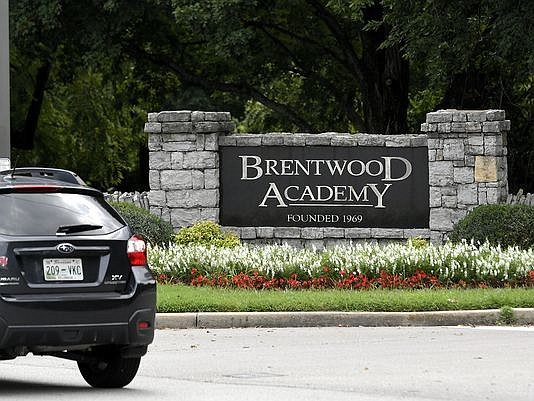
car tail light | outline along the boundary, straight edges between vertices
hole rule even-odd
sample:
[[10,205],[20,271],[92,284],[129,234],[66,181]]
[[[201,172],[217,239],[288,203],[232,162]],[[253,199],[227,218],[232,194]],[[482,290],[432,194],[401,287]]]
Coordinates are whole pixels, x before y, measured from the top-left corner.
[[138,328],[140,329],[144,329],[142,330],[150,328],[150,323],[145,321],[142,321],[138,322]]
[[146,265],[147,263],[146,243],[140,236],[134,235],[129,239],[127,247],[127,251],[128,257],[132,266],[137,266]]
[[29,193],[40,193],[55,192],[59,192],[63,187],[56,185],[19,185],[11,187],[12,192]]
[[0,256],[0,267],[6,267],[8,264],[8,257],[6,256]]

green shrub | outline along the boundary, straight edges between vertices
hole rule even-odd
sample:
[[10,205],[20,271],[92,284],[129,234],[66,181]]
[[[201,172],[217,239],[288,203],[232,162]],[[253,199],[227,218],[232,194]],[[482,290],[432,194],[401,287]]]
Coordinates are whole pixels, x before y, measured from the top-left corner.
[[534,247],[534,207],[526,205],[513,205],[500,204],[496,205],[485,205],[479,206],[471,211],[461,220],[458,223],[449,237],[454,242],[458,242],[463,239],[483,242],[487,240],[494,245],[499,244],[504,247],[511,246],[518,246],[524,249]]
[[126,221],[134,233],[142,235],[146,239],[152,244],[165,245],[172,241],[174,233],[173,229],[170,223],[151,213],[147,210],[128,202],[109,202]]
[[418,236],[414,237],[410,237],[407,241],[408,246],[418,249],[427,247],[429,244],[428,240],[422,237]]
[[220,227],[218,224],[211,221],[201,221],[190,227],[180,229],[174,239],[177,244],[182,245],[193,244],[212,245],[218,247],[226,247],[231,248],[241,244],[238,236],[233,233],[228,233],[222,232]]
[[517,321],[515,314],[513,310],[510,306],[504,306],[500,309],[499,314],[499,316],[497,320],[497,324],[500,325],[512,325],[516,323]]

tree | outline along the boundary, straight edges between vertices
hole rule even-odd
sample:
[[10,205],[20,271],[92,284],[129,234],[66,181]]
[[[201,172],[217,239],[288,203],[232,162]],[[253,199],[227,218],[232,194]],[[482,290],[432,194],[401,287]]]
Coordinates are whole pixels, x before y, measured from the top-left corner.
[[137,1],[115,1],[98,2],[102,7],[98,25],[105,26],[99,48],[109,50],[115,56],[130,60],[146,74],[148,62],[152,70],[164,74],[172,73],[179,79],[182,88],[199,87],[212,99],[214,94],[228,93],[242,105],[249,101],[259,103],[276,113],[278,120],[295,129],[314,132],[327,129],[372,131],[386,133],[405,132],[408,86],[408,65],[395,44],[382,50],[381,45],[388,35],[388,27],[384,25],[368,29],[369,25],[382,19],[382,7],[371,1],[363,1],[351,6],[351,13],[346,13],[346,6],[332,6],[327,2],[318,0],[274,1],[246,0],[190,1],[161,1],[153,0]]
[[487,108],[506,109],[508,119],[512,119],[512,131],[509,137],[509,178],[511,190],[515,191],[520,187],[534,192],[534,31],[531,24],[534,19],[534,2],[520,2],[513,0],[465,0],[461,1],[427,0],[416,2],[408,0],[387,0],[389,10],[386,19],[393,27],[388,43],[395,43],[402,46],[404,53],[410,62],[413,79],[411,85],[411,100],[419,112],[413,116],[417,123],[424,119],[424,113],[436,108],[480,109]]
[[[75,25],[71,25],[72,20],[65,13],[60,0],[15,0],[10,2],[10,28],[11,48],[10,65],[12,78],[14,111],[12,115],[13,122],[11,136],[11,142],[14,147],[21,149],[33,149],[34,141],[46,91],[50,86],[50,75],[53,65],[57,61],[74,51],[75,47],[72,35],[75,31]],[[63,58],[62,73],[65,77],[81,60],[74,58],[70,60]],[[28,102],[26,107],[19,107],[19,102]]]
[[[12,42],[10,60],[12,84],[12,141],[14,158],[19,164],[50,166],[74,170],[89,183],[104,190],[119,184],[134,171],[139,171],[139,151],[146,147],[146,139],[139,128],[146,116],[128,87],[133,83],[128,65],[111,66],[108,58],[100,58],[93,49],[94,41],[89,38],[91,9],[79,2],[52,0],[12,0],[10,4],[11,30]],[[137,179],[138,189],[144,189],[147,185]]]
[[104,190],[117,186],[129,172],[135,170],[139,161],[137,150],[146,143],[146,137],[140,133],[132,133],[132,122],[135,121],[137,126],[141,126],[144,118],[134,108],[122,107],[117,100],[121,95],[121,89],[103,81],[102,74],[89,71],[78,74],[70,85],[58,85],[49,93],[44,103],[39,135],[35,138],[35,148],[24,156],[35,164],[45,164],[74,170],[89,184]]
[[30,147],[36,140],[31,134],[38,118],[47,95],[58,85],[65,97],[69,87],[89,69],[100,77],[102,87],[123,88],[115,102],[103,99],[121,115],[123,110],[160,110],[166,108],[228,110],[237,118],[239,129],[266,132],[273,130],[318,132],[323,131],[364,131],[378,133],[401,133],[418,130],[424,114],[437,108],[505,108],[514,124],[509,142],[511,187],[534,190],[533,82],[534,44],[531,22],[534,18],[534,2],[479,0],[268,0],[11,0],[15,50],[16,102],[24,105],[13,112],[16,116],[15,133],[21,136],[20,147]]

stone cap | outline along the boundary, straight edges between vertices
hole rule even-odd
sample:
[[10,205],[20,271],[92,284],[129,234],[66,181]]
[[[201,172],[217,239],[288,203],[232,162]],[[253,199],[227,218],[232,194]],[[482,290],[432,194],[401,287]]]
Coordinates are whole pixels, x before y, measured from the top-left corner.
[[510,121],[505,119],[505,111],[492,109],[488,110],[466,110],[447,109],[443,110],[439,110],[435,112],[427,113],[425,123],[421,124],[421,131],[430,134],[436,133],[441,134],[493,134],[503,133],[509,131],[511,126]]
[[302,133],[293,133],[277,132],[279,133],[253,134],[236,133],[229,135],[219,137],[219,145],[222,146],[327,146],[363,146],[386,147],[422,147],[427,146],[427,135],[423,134],[397,135],[366,134],[362,133],[351,134],[347,133],[327,132],[318,134]]
[[181,110],[179,111],[162,111],[158,113],[148,113],[148,122],[158,122],[162,123],[167,122],[185,122],[192,121],[190,122],[203,121],[231,121],[231,116],[230,112],[211,112],[197,111]]
[[144,127],[144,132],[157,134],[162,133],[176,134],[177,133],[192,133],[205,134],[218,132],[223,133],[233,132],[235,129],[235,125],[231,120],[231,114],[228,112],[211,112],[197,111],[181,110],[179,111],[162,111],[158,113],[148,113],[148,121]]
[[482,110],[467,110],[445,109],[434,112],[427,113],[426,118],[426,123],[437,123],[460,122],[473,122],[496,121],[501,121],[505,120],[505,111],[496,109]]

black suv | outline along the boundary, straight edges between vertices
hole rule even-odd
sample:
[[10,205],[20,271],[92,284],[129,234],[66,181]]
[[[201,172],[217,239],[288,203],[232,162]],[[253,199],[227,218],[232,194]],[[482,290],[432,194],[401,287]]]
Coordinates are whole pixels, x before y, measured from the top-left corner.
[[70,173],[75,180],[61,180],[57,172],[69,177],[69,172],[55,170],[40,177],[17,170],[15,174],[0,172],[0,359],[11,359],[31,353],[38,355],[49,355],[76,361],[83,378],[93,387],[123,387],[135,377],[141,360],[154,336],[156,288],[155,280],[147,265],[146,244],[142,238],[132,234],[124,219],[105,201],[101,192],[86,185],[75,174]]

